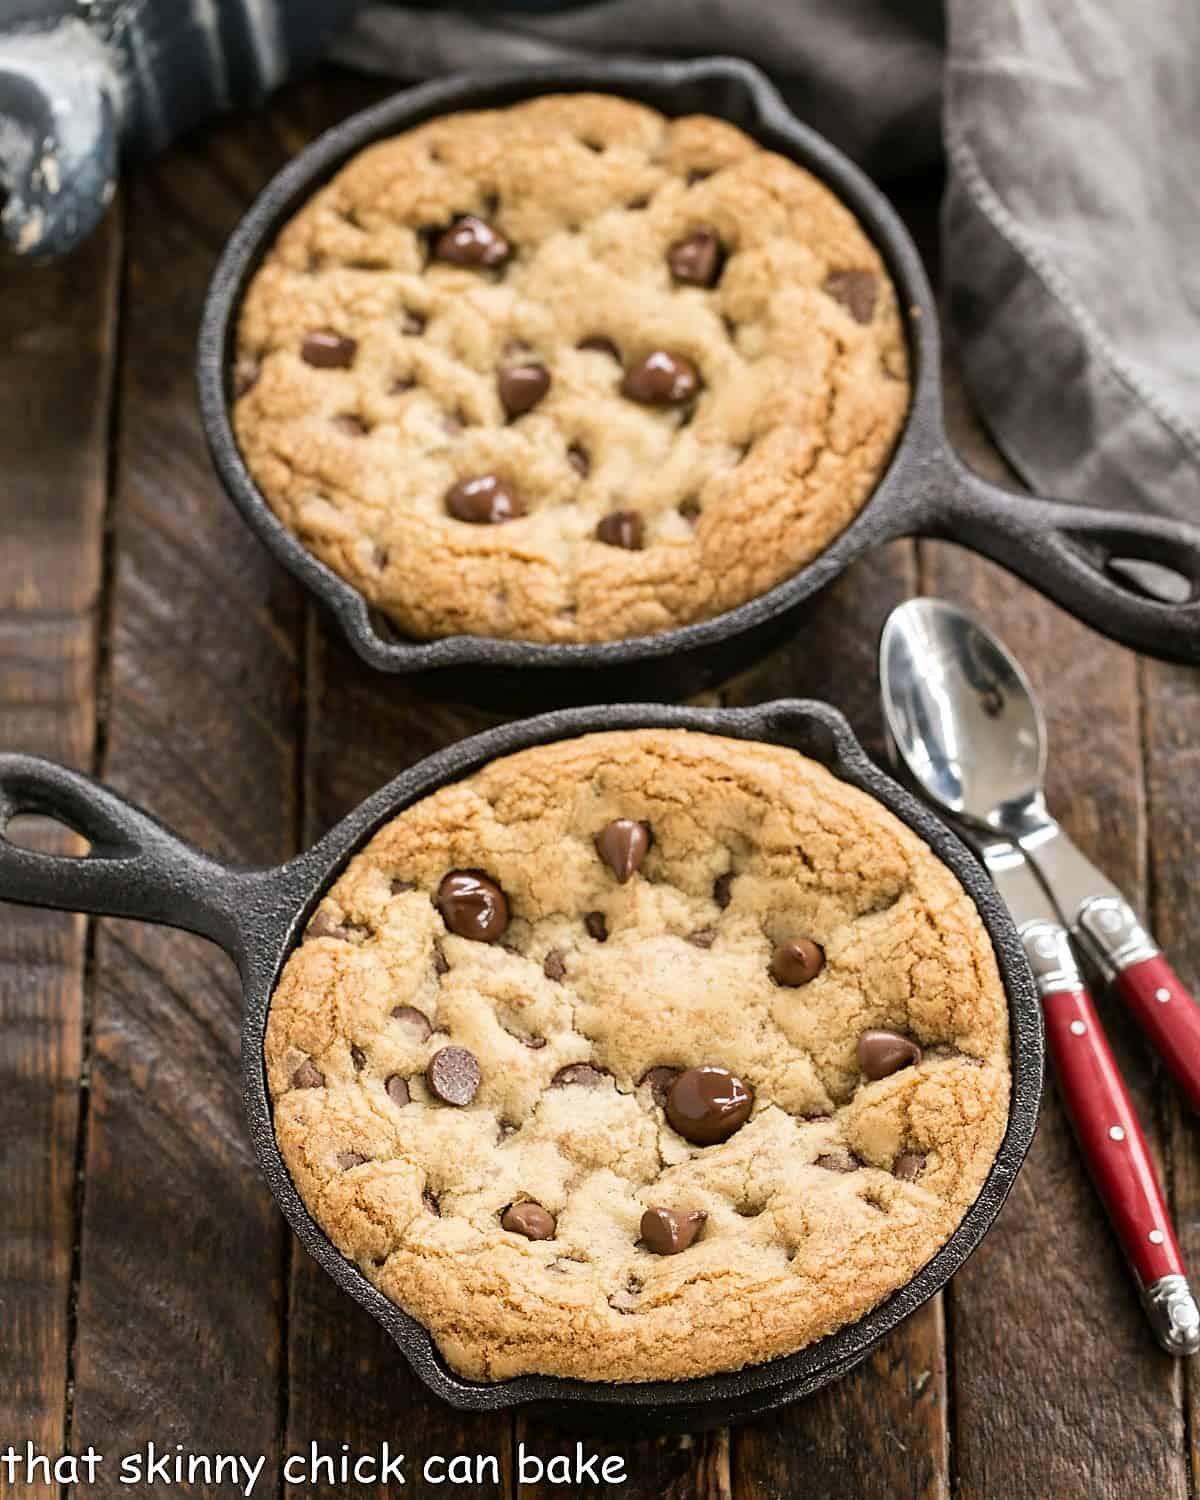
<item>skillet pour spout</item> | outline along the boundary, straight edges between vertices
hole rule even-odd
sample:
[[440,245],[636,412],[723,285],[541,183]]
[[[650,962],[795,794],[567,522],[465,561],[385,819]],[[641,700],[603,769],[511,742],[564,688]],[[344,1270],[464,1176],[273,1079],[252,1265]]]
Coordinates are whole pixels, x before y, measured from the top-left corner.
[[[787,700],[745,709],[708,709],[636,704],[563,710],[499,727],[453,745],[407,770],[355,809],[310,850],[275,870],[231,870],[184,842],[149,815],[83,774],[35,757],[0,753],[0,901],[148,921],[189,930],[220,944],[238,963],[245,995],[241,1061],[248,1125],[269,1188],[299,1240],[335,1281],[382,1325],[429,1390],[462,1410],[532,1407],[573,1426],[656,1432],[697,1430],[757,1416],[817,1390],[860,1362],[879,1339],[941,1288],[978,1245],[999,1212],[1033,1137],[1042,1086],[1043,1048],[1040,1007],[1016,929],[980,866],[947,828],[868,759],[839,712],[819,702]],[[486,1385],[462,1379],[445,1365],[425,1328],[378,1292],[312,1220],[293,1185],[275,1141],[262,1049],[270,1001],[285,961],[329,885],[376,830],[411,803],[505,755],[537,745],[596,732],[650,727],[685,729],[794,748],[880,802],[913,830],[954,873],[977,908],[994,947],[1009,1003],[1012,1085],[1007,1130],[982,1190],[949,1240],[911,1280],[866,1316],[795,1354],[729,1373],[688,1380],[620,1384],[531,1376]],[[13,818],[28,812],[51,817],[90,840],[90,852],[81,858],[20,848],[6,833]]]
[[[456,76],[412,88],[342,122],[301,152],[264,190],[228,241],[210,283],[198,341],[197,378],[206,436],[218,476],[249,527],[275,557],[325,603],[363,660],[384,672],[420,674],[429,689],[511,712],[514,706],[683,698],[737,674],[801,625],[813,598],[868,550],[898,537],[922,535],[953,540],[1001,564],[1102,633],[1149,655],[1200,663],[1200,528],[1157,516],[1057,502],[1006,490],[967,469],[950,445],[943,422],[937,307],[916,246],[885,195],[838,149],[795,117],[763,74],[742,60],[718,57],[677,63],[592,60]],[[909,345],[913,397],[907,422],[872,498],[832,544],[778,586],[718,616],[656,634],[593,644],[547,644],[465,635],[418,641],[398,635],[361,594],[313,556],[278,520],[242,460],[231,424],[231,381],[238,315],[247,287],[284,223],[359,150],[444,113],[506,106],[537,95],[567,91],[600,91],[627,97],[674,117],[698,112],[718,115],[815,174],[848,206],[880,251],[897,291]]]

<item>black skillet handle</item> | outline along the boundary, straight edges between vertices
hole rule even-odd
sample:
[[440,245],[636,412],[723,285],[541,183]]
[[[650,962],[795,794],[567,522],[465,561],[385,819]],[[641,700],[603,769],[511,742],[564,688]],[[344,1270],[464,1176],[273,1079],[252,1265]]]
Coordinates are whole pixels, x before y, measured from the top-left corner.
[[[256,872],[241,875],[211,860],[142,811],[88,777],[40,757],[0,753],[0,899],[49,908],[131,918],[183,928],[209,938],[237,956],[241,950],[243,886]],[[81,858],[33,851],[13,843],[6,834],[12,818],[29,813],[49,816],[88,839],[91,851]]]
[[1101,633],[1146,654],[1189,664],[1200,663],[1200,528],[1163,517],[1056,502],[1009,491],[972,472],[954,458],[921,532],[961,543],[1004,566]]

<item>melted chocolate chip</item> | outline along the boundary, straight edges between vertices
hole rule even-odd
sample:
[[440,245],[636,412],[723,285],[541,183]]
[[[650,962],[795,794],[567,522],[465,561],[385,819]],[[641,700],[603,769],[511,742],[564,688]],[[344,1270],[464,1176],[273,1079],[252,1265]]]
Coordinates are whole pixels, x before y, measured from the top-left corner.
[[357,348],[357,340],[342,336],[329,329],[310,331],[304,338],[301,350],[302,359],[311,366],[324,369],[349,368],[353,362]]
[[248,393],[257,382],[261,372],[260,362],[252,356],[245,355],[238,358],[234,366],[232,384],[234,397],[239,398]]
[[587,932],[595,941],[603,943],[609,938],[606,915],[599,911],[592,911],[584,915],[584,925]]
[[433,247],[433,256],[437,260],[467,267],[496,268],[510,257],[512,247],[506,237],[492,225],[475,215],[464,215],[437,237]]
[[723,909],[730,905],[732,885],[735,875],[731,869],[718,876],[714,883],[713,890],[713,899],[718,906]]
[[715,285],[722,268],[722,249],[719,239],[713,230],[705,228],[696,231],[672,244],[667,251],[667,263],[674,278],[681,283],[709,288]]
[[323,938],[330,938],[341,941],[348,941],[350,937],[350,929],[334,920],[327,912],[319,909],[308,925],[303,940],[307,941]]
[[403,1107],[410,1102],[410,1091],[406,1080],[398,1074],[391,1074],[385,1082],[385,1090],[388,1096],[397,1107]]
[[576,347],[580,350],[607,354],[616,360],[620,361],[620,353],[618,348],[612,340],[603,335],[593,334],[580,341]]
[[576,1063],[563,1067],[551,1079],[551,1087],[563,1087],[573,1085],[588,1087],[600,1087],[609,1076],[606,1071],[588,1063]]
[[798,987],[809,983],[821,972],[825,961],[824,953],[820,946],[811,940],[804,937],[775,946],[770,963],[770,973],[777,984],[788,987]]
[[642,1216],[640,1226],[641,1238],[648,1250],[657,1255],[673,1255],[687,1249],[695,1240],[707,1217],[703,1210],[679,1211],[661,1207],[648,1208]]
[[661,1065],[649,1069],[639,1081],[639,1086],[648,1085],[655,1104],[661,1108],[665,1107],[670,1089],[679,1076],[680,1070],[669,1066]]
[[917,1180],[924,1171],[927,1159],[925,1154],[917,1152],[905,1152],[896,1157],[892,1167],[893,1176],[902,1181],[911,1182]]
[[567,459],[573,469],[581,476],[586,477],[590,471],[591,464],[588,452],[581,445],[574,444],[567,449]]
[[749,1118],[754,1100],[753,1091],[741,1080],[724,1068],[712,1064],[687,1069],[676,1079],[669,1092],[666,1105],[667,1117],[674,1129],[687,1140],[700,1145],[715,1144],[728,1138]]
[[543,962],[543,972],[546,978],[559,983],[565,978],[566,970],[563,953],[559,950],[553,949],[547,953]]
[[853,318],[862,325],[872,321],[877,295],[877,279],[875,273],[869,270],[854,269],[832,272],[823,283],[823,291],[847,308]]
[[621,818],[611,821],[600,830],[595,839],[597,852],[613,873],[619,883],[625,884],[641,866],[650,847],[651,839],[649,831],[643,823],[630,819]]
[[701,949],[710,949],[714,944],[716,937],[716,929],[709,927],[696,930],[687,936],[687,941],[692,945]]
[[556,1230],[556,1218],[539,1204],[529,1201],[523,1201],[510,1205],[501,1216],[501,1226],[504,1230],[522,1235],[530,1240],[539,1241],[553,1238]]
[[550,387],[550,374],[544,365],[533,363],[518,365],[510,365],[500,369],[497,382],[500,400],[508,416],[512,418],[529,411],[543,399]]
[[637,512],[625,510],[616,510],[604,516],[597,525],[595,535],[598,540],[611,546],[632,550],[641,550],[644,546],[644,523],[641,515]]
[[627,368],[621,383],[622,394],[642,404],[658,406],[679,405],[691,400],[699,390],[700,378],[697,368],[687,357],[656,349]]
[[360,1072],[365,1068],[367,1060],[363,1051],[355,1045],[351,1045],[350,1049],[350,1055],[353,1066],[356,1072]]
[[853,1154],[846,1150],[840,1150],[818,1156],[815,1161],[816,1166],[823,1169],[839,1173],[849,1173],[859,1170],[861,1163]]
[[292,1075],[291,1084],[294,1089],[311,1089],[325,1087],[325,1078],[323,1074],[313,1063],[310,1059],[306,1059],[297,1068]]
[[398,1021],[410,1040],[416,1043],[424,1042],[432,1034],[432,1026],[426,1015],[419,1009],[408,1005],[395,1008],[391,1013],[392,1019]]
[[426,1080],[433,1094],[445,1103],[462,1108],[469,1104],[477,1092],[481,1079],[481,1073],[478,1061],[468,1049],[453,1045],[440,1049],[430,1061],[426,1070]]
[[448,929],[459,936],[483,942],[494,942],[502,936],[508,926],[509,912],[507,900],[500,886],[479,870],[453,870],[443,878],[438,889],[436,903]]
[[346,1171],[367,1161],[367,1157],[356,1152],[347,1151],[337,1154],[337,1164],[341,1170]]
[[521,517],[525,511],[518,495],[495,474],[488,473],[456,481],[445,493],[444,502],[447,512],[456,519],[471,524],[499,524]]
[[872,1029],[861,1034],[857,1047],[857,1057],[860,1068],[869,1080],[877,1081],[911,1065],[921,1062],[922,1054],[920,1047],[910,1039],[894,1031],[883,1029]]

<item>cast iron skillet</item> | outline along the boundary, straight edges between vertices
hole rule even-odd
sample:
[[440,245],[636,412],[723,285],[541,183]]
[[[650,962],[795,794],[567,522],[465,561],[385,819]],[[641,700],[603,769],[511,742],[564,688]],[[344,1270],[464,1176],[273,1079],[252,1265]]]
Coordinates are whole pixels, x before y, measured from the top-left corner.
[[[405,772],[360,805],[310,851],[277,869],[242,871],[222,867],[95,781],[45,760],[0,754],[0,900],[159,922],[197,932],[223,946],[239,966],[247,999],[241,1049],[245,1106],[257,1155],[275,1199],[306,1249],[389,1333],[426,1386],[456,1407],[479,1411],[528,1405],[575,1424],[665,1431],[697,1429],[755,1416],[816,1390],[856,1365],[879,1339],[946,1283],[978,1244],[997,1215],[1033,1136],[1042,1087],[1043,1041],[1039,1003],[1016,930],[983,870],[951,832],[867,759],[840,713],[822,703],[788,700],[748,709],[716,710],[651,705],[565,710],[493,729],[443,750]],[[881,801],[911,827],[955,873],[976,904],[995,948],[1010,1006],[1013,1085],[1007,1131],[985,1184],[953,1236],[916,1276],[868,1316],[798,1353],[734,1373],[676,1382],[601,1384],[549,1377],[522,1377],[495,1384],[467,1382],[445,1367],[424,1328],[380,1294],[332,1244],[307,1213],[287,1173],[274,1136],[262,1054],[269,1001],[286,958],[330,882],[378,827],[408,804],[512,751],[589,732],[647,726],[678,727],[794,747]],[[50,815],[91,841],[91,853],[82,860],[27,851],[3,836],[11,818],[24,811]]]
[[[511,708],[517,702],[557,703],[690,695],[743,669],[795,627],[801,607],[867,549],[901,536],[924,535],[959,541],[1007,567],[1095,628],[1143,652],[1186,662],[1200,661],[1200,530],[1161,518],[1059,503],[1009,492],[968,470],[949,446],[942,421],[937,313],[917,250],[883,193],[828,141],[796,120],[761,73],[741,60],[714,59],[695,62],[643,64],[602,60],[454,77],[406,91],[330,129],[274,178],[234,232],[216,268],[204,310],[198,346],[199,394],[207,437],[219,475],[247,522],[275,556],[332,609],[359,655],[382,671],[431,674],[428,685]],[[349,157],[374,141],[450,111],[504,105],[542,92],[597,90],[633,97],[671,116],[700,111],[722,116],[813,171],[854,211],[880,250],[896,285],[907,328],[914,383],[912,409],[889,468],[859,516],[823,553],[770,591],[713,619],[644,637],[597,644],[552,645],[463,636],[421,642],[400,638],[358,592],[310,554],[277,520],[240,458],[229,418],[228,376],[239,308],[245,288],[282,225]],[[1107,570],[1113,558],[1171,568],[1167,589],[1187,602],[1149,597]]]

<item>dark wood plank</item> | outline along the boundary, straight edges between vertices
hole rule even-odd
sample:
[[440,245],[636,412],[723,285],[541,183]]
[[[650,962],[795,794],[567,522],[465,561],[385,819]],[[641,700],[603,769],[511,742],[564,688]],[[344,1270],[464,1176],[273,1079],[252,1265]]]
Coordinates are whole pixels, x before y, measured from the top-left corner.
[[[1183,1497],[1187,1492],[1178,1368],[1153,1345],[1127,1271],[1082,1168],[1051,1080],[1035,1145],[1012,1198],[991,1236],[952,1285],[954,1447],[958,1492],[966,1500],[1008,1493],[1040,1496]],[[922,544],[924,589],[969,604],[993,625],[1026,666],[1046,709],[1051,745],[1048,801],[1082,849],[1136,901],[1142,896],[1144,832],[1136,658],[1038,598],[1013,578],[954,547]],[[1106,1027],[1153,1147],[1160,1147],[1155,1082],[1146,1050],[1114,1003],[1097,996]],[[950,381],[947,413],[960,450],[980,469],[1004,480],[1004,467],[968,415],[958,383]]]
[[[119,207],[82,251],[50,268],[7,263],[0,278],[0,447],[5,459],[4,541],[0,548],[0,746],[42,754],[91,770],[97,722],[94,677],[103,568],[103,527],[107,489],[108,427],[121,239]],[[0,1303],[5,1327],[0,1342],[0,1432],[34,1442],[43,1453],[60,1451],[67,1415],[76,1164],[84,1043],[85,924],[82,918],[4,906],[0,919],[0,1177],[4,1185],[4,1212],[0,1235]],[[45,833],[37,846],[78,854],[81,842],[70,835]]]
[[[248,535],[212,475],[200,432],[193,387],[193,347],[201,300],[219,244],[244,207],[247,195],[285,156],[259,127],[235,120],[172,152],[131,182],[122,359],[107,779],[194,841],[231,861],[273,863],[293,852],[298,825],[298,716],[302,613],[297,591]],[[242,997],[232,966],[214,948],[182,935],[125,923],[101,923],[98,932],[93,1101],[86,1159],[74,1442],[116,1455],[181,1443],[188,1452],[263,1455],[273,1483],[280,1425],[283,1226],[255,1166],[242,1114],[237,1052]],[[122,1493],[115,1464],[100,1475],[97,1493]],[[219,1485],[196,1484],[188,1494],[229,1493]]]
[[[1193,669],[1145,660],[1141,665],[1147,797],[1150,929],[1193,994],[1200,994],[1200,893],[1195,873],[1200,863],[1200,702],[1200,673]],[[1173,1207],[1184,1259],[1195,1279],[1200,1259],[1200,1127],[1170,1079],[1160,1068]],[[1193,1495],[1200,1489],[1200,1374],[1193,1359],[1185,1367],[1185,1416]]]

